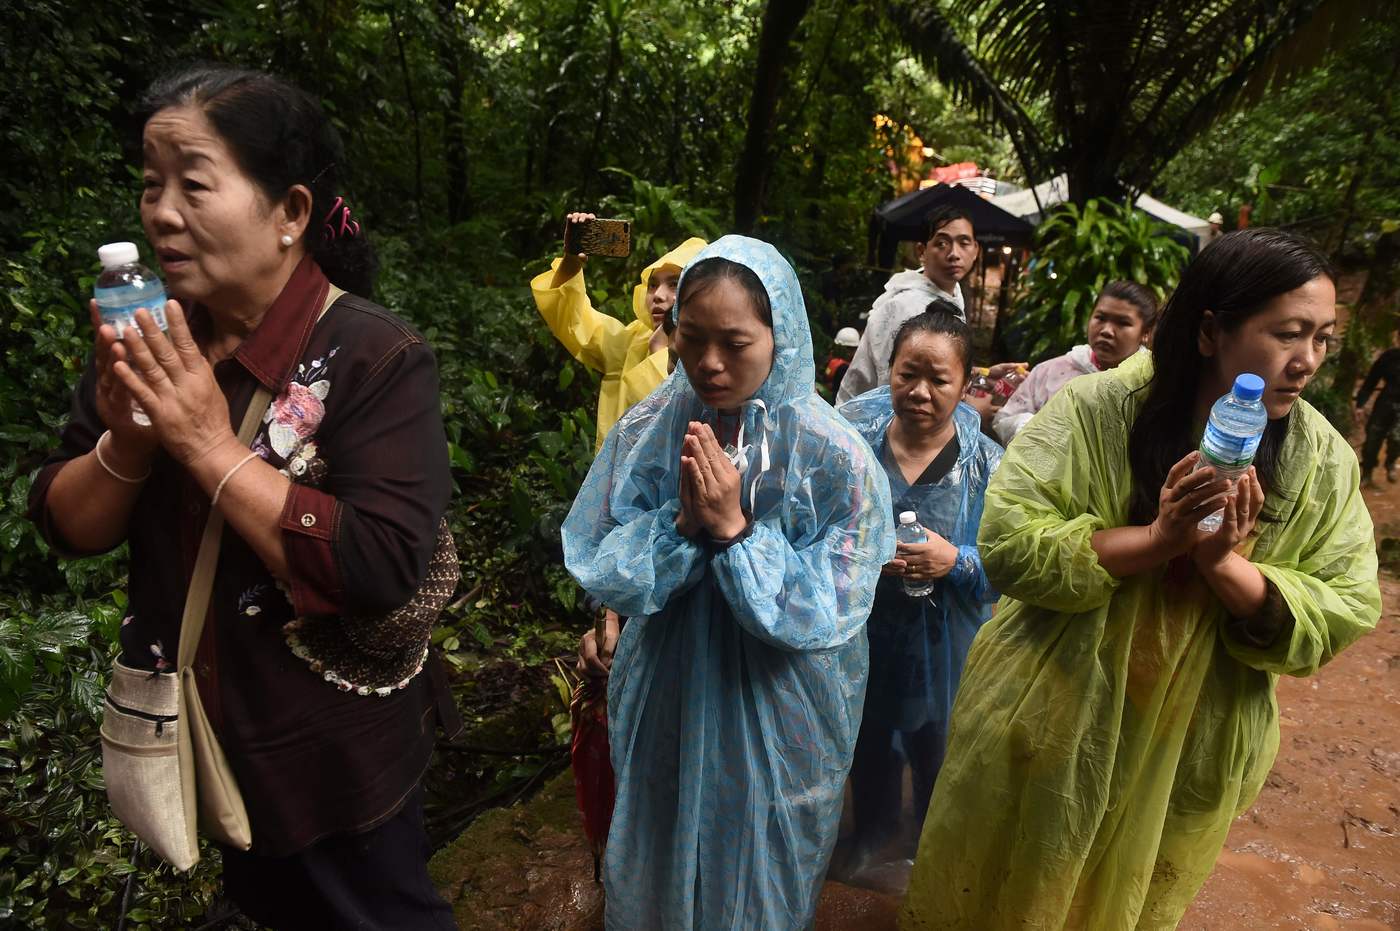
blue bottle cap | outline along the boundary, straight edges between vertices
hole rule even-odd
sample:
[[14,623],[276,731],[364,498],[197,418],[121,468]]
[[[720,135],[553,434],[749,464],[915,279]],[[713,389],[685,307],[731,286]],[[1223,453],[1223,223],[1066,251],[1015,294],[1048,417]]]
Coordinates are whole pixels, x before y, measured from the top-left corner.
[[1261,397],[1266,383],[1260,376],[1250,373],[1245,373],[1238,376],[1234,382],[1233,393],[1239,400],[1250,401],[1257,400]]

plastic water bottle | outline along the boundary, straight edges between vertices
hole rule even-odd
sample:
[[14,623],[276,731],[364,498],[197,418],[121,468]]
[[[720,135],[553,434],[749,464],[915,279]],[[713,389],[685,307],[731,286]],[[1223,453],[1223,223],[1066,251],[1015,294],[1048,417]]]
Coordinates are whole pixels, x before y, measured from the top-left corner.
[[[916,512],[906,511],[899,514],[899,525],[896,530],[896,538],[899,543],[916,544],[927,542],[928,536],[927,530],[918,523]],[[936,580],[921,581],[904,578],[903,585],[905,593],[912,597],[925,597],[934,591]]]
[[123,338],[126,329],[132,328],[140,332],[135,322],[135,312],[143,307],[148,310],[162,331],[167,329],[165,314],[166,292],[158,276],[140,264],[137,246],[130,242],[116,242],[101,246],[97,253],[104,270],[97,280],[94,294],[103,323],[113,326],[119,339]]
[[[1230,393],[1221,397],[1212,407],[1200,447],[1200,459],[1196,468],[1213,467],[1218,476],[1236,480],[1250,467],[1268,422],[1268,414],[1261,400],[1265,384],[1261,377],[1248,373],[1237,376]],[[1199,529],[1206,532],[1217,532],[1223,521],[1223,509],[1210,514],[1198,523]]]
[[980,398],[993,396],[995,386],[990,378],[990,369],[983,367],[973,368],[973,377],[966,390],[968,396]]
[[1015,369],[998,379],[994,385],[994,393],[992,399],[993,405],[998,407],[1006,403],[1028,376],[1028,369],[1023,365],[1018,365]]
[[[140,330],[135,321],[135,314],[138,309],[146,308],[161,330],[167,330],[165,311],[166,293],[159,277],[139,263],[139,254],[136,244],[129,242],[117,242],[100,246],[98,256],[103,268],[95,286],[94,295],[102,322],[113,326],[120,340],[129,328],[139,334]],[[139,425],[150,426],[150,420],[141,408],[133,403],[132,419]]]

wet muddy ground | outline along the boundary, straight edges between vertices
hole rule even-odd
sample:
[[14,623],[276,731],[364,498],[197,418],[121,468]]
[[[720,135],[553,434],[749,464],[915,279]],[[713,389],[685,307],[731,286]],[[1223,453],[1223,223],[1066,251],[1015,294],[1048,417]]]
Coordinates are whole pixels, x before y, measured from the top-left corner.
[[[1236,821],[1215,870],[1182,923],[1181,929],[1307,929],[1311,931],[1391,931],[1400,925],[1400,587],[1392,568],[1382,578],[1384,612],[1379,627],[1309,679],[1282,679],[1278,686],[1281,744],[1277,761],[1255,805]],[[1400,485],[1386,483],[1378,470],[1381,485],[1364,491],[1380,540],[1400,537]]]
[[[1274,768],[1257,802],[1235,822],[1214,873],[1179,927],[1191,931],[1400,931],[1400,612],[1400,585],[1393,564],[1382,580],[1385,611],[1377,630],[1351,647],[1313,678],[1281,680],[1278,689],[1282,743]],[[570,774],[563,773],[527,805],[490,812],[433,860],[433,876],[453,906],[462,929],[569,929],[591,931],[601,927],[602,897],[592,880],[592,859],[579,831]],[[894,929],[895,899],[872,892],[828,882],[815,925],[821,931]],[[1380,539],[1400,539],[1400,484],[1387,484],[1378,471],[1381,485],[1365,492]]]

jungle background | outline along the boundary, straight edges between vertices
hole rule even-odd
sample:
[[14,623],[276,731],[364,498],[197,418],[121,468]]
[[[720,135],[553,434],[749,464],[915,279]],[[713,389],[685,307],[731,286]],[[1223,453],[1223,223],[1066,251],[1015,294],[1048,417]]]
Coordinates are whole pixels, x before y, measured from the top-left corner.
[[124,551],[74,562],[56,559],[24,516],[32,475],[59,432],[92,338],[85,310],[101,242],[143,239],[139,221],[139,96],[158,74],[185,61],[208,60],[274,70],[320,96],[348,143],[350,200],[383,263],[375,298],[418,325],[437,350],[456,489],[450,516],[462,558],[463,582],[436,634],[472,733],[438,754],[430,774],[429,824],[434,844],[449,841],[481,811],[521,798],[566,763],[568,660],[591,619],[559,556],[559,525],[591,459],[598,377],[566,356],[536,314],[526,284],[558,251],[563,214],[576,208],[633,220],[632,257],[588,264],[593,301],[625,318],[640,267],[685,236],[744,231],[771,240],[793,261],[803,282],[820,361],[837,327],[859,322],[888,273],[865,266],[870,211],[946,164],[972,160],[996,178],[1025,186],[1067,173],[1071,203],[1047,219],[1029,271],[1015,282],[992,352],[1062,352],[1082,329],[1095,288],[1109,277],[1135,277],[1166,293],[1187,256],[1151,221],[1118,205],[1144,191],[1195,215],[1296,229],[1316,238],[1346,272],[1346,345],[1317,380],[1310,398],[1348,430],[1352,385],[1377,346],[1390,341],[1400,269],[1400,137],[1393,100],[1400,57],[1400,17],[1393,2],[1198,0],[1040,4],[1018,0],[262,0],[117,3],[0,0],[0,680],[0,927],[111,928],[124,907],[131,927],[215,927],[233,919],[220,899],[217,854],[181,876],[140,855],[105,805],[96,732],[103,686],[124,609]]

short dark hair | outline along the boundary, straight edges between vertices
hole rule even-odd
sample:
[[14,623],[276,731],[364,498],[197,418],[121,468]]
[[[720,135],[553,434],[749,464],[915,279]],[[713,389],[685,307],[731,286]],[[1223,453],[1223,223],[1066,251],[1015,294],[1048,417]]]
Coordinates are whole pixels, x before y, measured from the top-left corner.
[[941,297],[930,302],[925,311],[905,321],[897,331],[893,341],[889,362],[891,368],[903,344],[915,334],[944,335],[952,341],[963,363],[965,377],[971,374],[972,362],[971,329],[963,320],[957,306]]
[[332,235],[323,219],[328,216],[337,197],[343,195],[342,185],[347,167],[343,143],[318,101],[298,87],[264,72],[218,65],[195,65],[158,79],[145,94],[140,109],[143,124],[161,110],[192,104],[200,109],[232,153],[239,166],[269,200],[278,201],[295,185],[305,185],[312,194],[311,215],[303,239],[310,254],[334,285],[364,297],[371,297],[378,263],[362,227],[356,236]]
[[678,317],[681,308],[687,301],[704,292],[722,279],[732,280],[744,290],[753,302],[756,312],[763,323],[771,329],[773,325],[771,306],[767,290],[756,273],[746,266],[722,257],[715,256],[705,259],[686,269],[676,303],[676,312]]
[[[1275,298],[1322,276],[1336,281],[1332,265],[1315,244],[1295,234],[1271,228],[1249,228],[1222,235],[1206,246],[1184,270],[1179,283],[1164,307],[1153,342],[1153,376],[1139,391],[1147,393],[1129,433],[1128,456],[1134,480],[1128,515],[1133,524],[1149,524],[1157,515],[1161,487],[1171,467],[1191,450],[1194,404],[1207,365],[1198,348],[1198,336],[1204,315],[1209,310],[1222,331],[1233,332]],[[1269,422],[1253,460],[1260,480],[1267,490],[1277,479],[1280,454],[1291,415]]]
[[969,212],[962,208],[950,205],[941,205],[930,210],[925,216],[923,222],[923,241],[927,242],[943,227],[959,219],[967,221],[969,225],[974,227],[974,237],[975,235],[975,225]]
[[1136,308],[1143,324],[1144,330],[1150,331],[1155,326],[1158,310],[1157,298],[1150,289],[1138,283],[1124,280],[1117,280],[1111,282],[1103,288],[1099,295],[1099,299],[1106,297],[1121,300],[1131,304]]

